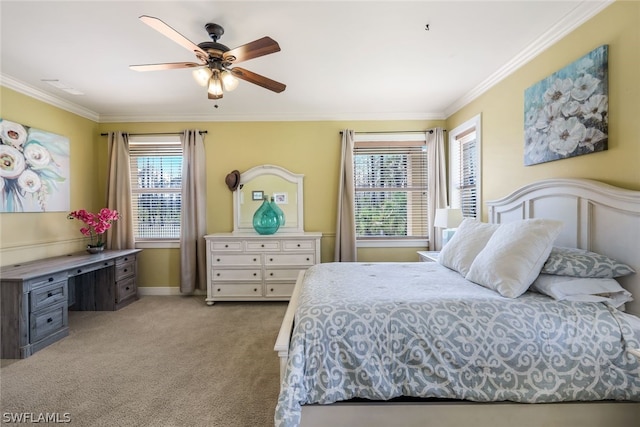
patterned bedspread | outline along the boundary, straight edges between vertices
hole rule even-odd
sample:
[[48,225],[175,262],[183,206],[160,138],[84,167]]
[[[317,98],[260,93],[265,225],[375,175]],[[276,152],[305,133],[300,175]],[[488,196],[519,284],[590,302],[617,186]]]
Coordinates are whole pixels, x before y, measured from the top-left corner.
[[458,274],[435,263],[328,263],[313,266],[306,273],[291,339],[288,362],[275,414],[275,426],[292,427],[299,425],[301,405],[313,403],[326,404],[358,397],[374,400],[386,400],[400,396],[447,398],[484,402],[494,401],[539,402],[610,400],[640,400],[640,364],[625,348],[640,348],[640,319],[600,303],[561,302],[530,292],[516,299],[504,298],[495,292],[467,281]]

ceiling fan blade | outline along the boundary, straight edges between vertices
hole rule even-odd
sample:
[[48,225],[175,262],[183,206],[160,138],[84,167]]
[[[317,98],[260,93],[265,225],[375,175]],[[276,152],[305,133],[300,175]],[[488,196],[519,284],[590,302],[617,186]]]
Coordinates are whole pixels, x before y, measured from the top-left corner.
[[198,58],[206,61],[208,54],[196,44],[192,42],[178,32],[160,19],[145,15],[143,15],[138,18],[146,24],[175,42],[192,52],[195,53]]
[[237,63],[255,58],[280,51],[281,50],[279,44],[274,40],[269,37],[265,37],[227,51],[223,54],[223,58],[225,61]]
[[223,94],[218,95],[214,95],[208,92],[208,99],[219,99],[223,98]]
[[193,68],[203,66],[207,64],[201,64],[190,62],[177,62],[175,63],[146,64],[137,65],[133,65],[129,66],[130,69],[136,71],[152,71],[174,69]]
[[238,78],[260,86],[275,92],[279,93],[285,90],[286,85],[263,76],[239,67],[236,67],[230,70],[234,76]]

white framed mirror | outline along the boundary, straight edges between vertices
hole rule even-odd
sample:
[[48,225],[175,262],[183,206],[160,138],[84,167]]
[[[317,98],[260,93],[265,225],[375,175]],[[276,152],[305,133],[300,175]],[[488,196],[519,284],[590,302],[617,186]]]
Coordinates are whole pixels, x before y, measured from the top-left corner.
[[304,232],[303,215],[303,175],[293,173],[281,167],[273,165],[259,165],[241,173],[239,186],[233,193],[234,221],[234,233],[256,233],[253,227],[253,214],[262,205],[264,196],[274,197],[278,206],[284,212],[285,222],[276,233],[297,232]]

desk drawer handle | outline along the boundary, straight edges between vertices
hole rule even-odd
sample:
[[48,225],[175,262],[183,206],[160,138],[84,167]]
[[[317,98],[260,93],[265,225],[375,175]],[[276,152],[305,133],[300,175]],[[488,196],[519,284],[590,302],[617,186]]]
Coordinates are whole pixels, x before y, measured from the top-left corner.
[[125,268],[125,269],[122,271],[126,273],[126,272],[129,270]]
[[263,248],[266,246],[263,244],[261,244],[261,247]]
[[270,262],[273,262],[273,258],[270,258]]
[[53,295],[53,293],[52,292],[48,292],[47,297],[47,298],[51,298]]
[[270,292],[274,292],[274,288],[272,288],[271,287]]
[[124,261],[128,261],[128,257],[126,257],[125,256]]
[[130,287],[128,286],[124,289],[128,291],[129,289],[130,291]]
[[229,247],[228,244],[224,244],[226,245],[223,247],[228,248]]
[[218,258],[217,257],[216,262],[220,262],[220,258]]
[[257,292],[257,288],[254,288],[254,292]]
[[82,271],[83,270],[79,269],[77,271],[78,275],[80,273],[82,273]]
[[107,266],[110,264],[107,262],[106,262],[102,265]]
[[270,273],[270,276],[273,276],[274,274],[275,273]]
[[48,318],[47,321],[47,323],[50,323],[54,320],[52,318]]
[[220,292],[222,290],[219,288],[218,287],[217,292]]
[[297,247],[301,247],[301,245],[299,244],[297,244]]
[[253,258],[253,261],[256,262],[257,260],[257,258]]
[[257,273],[254,272],[253,275],[254,277],[257,276]]
[[218,273],[215,275],[219,277],[220,275],[220,273]]
[[310,261],[310,258],[307,257],[306,260],[309,261]]
[[47,281],[51,282],[55,279],[52,277],[51,277],[47,279],[49,280]]

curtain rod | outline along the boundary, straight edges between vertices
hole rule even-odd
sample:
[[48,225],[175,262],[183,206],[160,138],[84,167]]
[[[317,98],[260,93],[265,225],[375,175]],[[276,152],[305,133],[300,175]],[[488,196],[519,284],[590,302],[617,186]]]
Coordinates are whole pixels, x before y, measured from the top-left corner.
[[[181,132],[161,132],[157,133],[129,133],[129,135],[137,136],[158,135],[180,135],[183,133]],[[200,135],[209,133],[205,130],[203,131],[199,131]],[[107,133],[102,133],[99,135],[103,136],[107,136],[109,134]]]
[[[429,134],[433,133],[433,129],[428,129],[430,130],[418,131],[388,131],[368,132],[361,132],[355,131],[356,134],[385,134],[406,133],[424,133],[428,132]],[[342,135],[343,131],[338,132]],[[444,132],[446,132],[446,129],[443,129]]]

